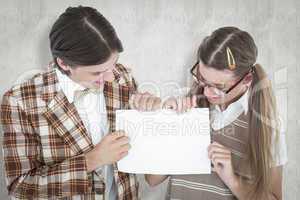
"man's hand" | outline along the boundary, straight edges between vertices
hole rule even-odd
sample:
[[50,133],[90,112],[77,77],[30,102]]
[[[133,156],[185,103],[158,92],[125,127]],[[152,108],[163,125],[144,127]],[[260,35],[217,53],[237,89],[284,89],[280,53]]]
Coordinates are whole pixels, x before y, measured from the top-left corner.
[[89,172],[94,170],[101,166],[114,163],[118,161],[127,155],[130,148],[129,139],[122,130],[117,132],[111,133],[102,138],[101,142],[95,146],[95,148],[86,154],[87,169],[88,171]]

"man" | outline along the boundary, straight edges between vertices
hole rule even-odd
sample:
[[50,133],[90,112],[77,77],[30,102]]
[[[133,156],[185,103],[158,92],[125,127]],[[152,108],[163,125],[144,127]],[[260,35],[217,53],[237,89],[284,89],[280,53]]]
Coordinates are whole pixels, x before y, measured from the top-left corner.
[[53,68],[46,72],[37,75],[23,83],[15,86],[5,93],[3,99],[1,107],[1,120],[3,127],[3,148],[7,185],[10,196],[14,199],[90,199],[129,200],[138,198],[138,184],[134,175],[118,172],[115,163],[126,155],[130,147],[129,140],[122,131],[115,131],[115,109],[129,109],[129,97],[136,89],[135,82],[128,69],[117,63],[119,53],[123,51],[122,44],[110,23],[96,10],[91,7],[69,7],[57,20],[53,26],[50,35],[51,51],[54,59]]

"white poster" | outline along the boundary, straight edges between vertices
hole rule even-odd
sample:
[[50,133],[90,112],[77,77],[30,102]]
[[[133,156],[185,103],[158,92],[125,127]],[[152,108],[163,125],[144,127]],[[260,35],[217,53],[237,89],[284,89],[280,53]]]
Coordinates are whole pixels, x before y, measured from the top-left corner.
[[152,112],[141,112],[134,110],[118,110],[116,114],[116,130],[124,130],[130,139],[131,148],[128,155],[118,162],[118,167],[119,171],[130,173],[153,174],[206,174],[211,173],[211,164],[208,158],[207,148],[210,142],[209,110],[206,108],[196,108],[180,115],[174,111],[168,110],[163,110]]

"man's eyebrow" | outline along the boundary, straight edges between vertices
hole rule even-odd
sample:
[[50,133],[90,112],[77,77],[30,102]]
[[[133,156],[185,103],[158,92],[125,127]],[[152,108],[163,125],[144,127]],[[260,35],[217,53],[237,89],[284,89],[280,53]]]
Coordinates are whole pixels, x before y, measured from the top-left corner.
[[111,70],[116,66],[117,62],[117,60],[114,64],[114,66],[112,69],[111,67],[101,71],[89,72],[94,74],[101,73]]
[[[100,71],[90,72],[88,73],[95,74],[102,73],[107,71],[111,69],[112,68],[107,68],[107,69]],[[114,63],[114,67],[112,69],[115,67],[119,59],[119,56],[118,56],[115,61]]]
[[107,71],[111,69],[109,68],[102,71],[100,71],[90,72],[90,73],[94,74],[106,72]]

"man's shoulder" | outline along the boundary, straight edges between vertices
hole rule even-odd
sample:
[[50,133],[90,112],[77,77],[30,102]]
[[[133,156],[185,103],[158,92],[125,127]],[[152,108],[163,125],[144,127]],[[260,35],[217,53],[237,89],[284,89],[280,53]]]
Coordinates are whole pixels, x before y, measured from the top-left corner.
[[4,93],[4,96],[15,99],[17,101],[24,101],[39,97],[47,91],[52,90],[53,90],[53,86],[57,83],[57,78],[55,72],[55,70],[51,69],[53,70],[50,70],[38,73],[29,78],[28,78],[22,82],[12,86],[9,90]]
[[117,77],[119,85],[120,84],[125,84],[132,87],[135,87],[135,82],[134,77],[133,77],[131,68],[126,67],[123,65],[118,63],[116,66],[116,68],[117,72],[119,73],[114,75]]
[[116,68],[119,73],[124,74],[124,73],[127,74],[131,74],[131,70],[132,72],[131,68],[127,68],[129,67],[123,65],[123,64],[118,63],[117,65],[116,63]]

